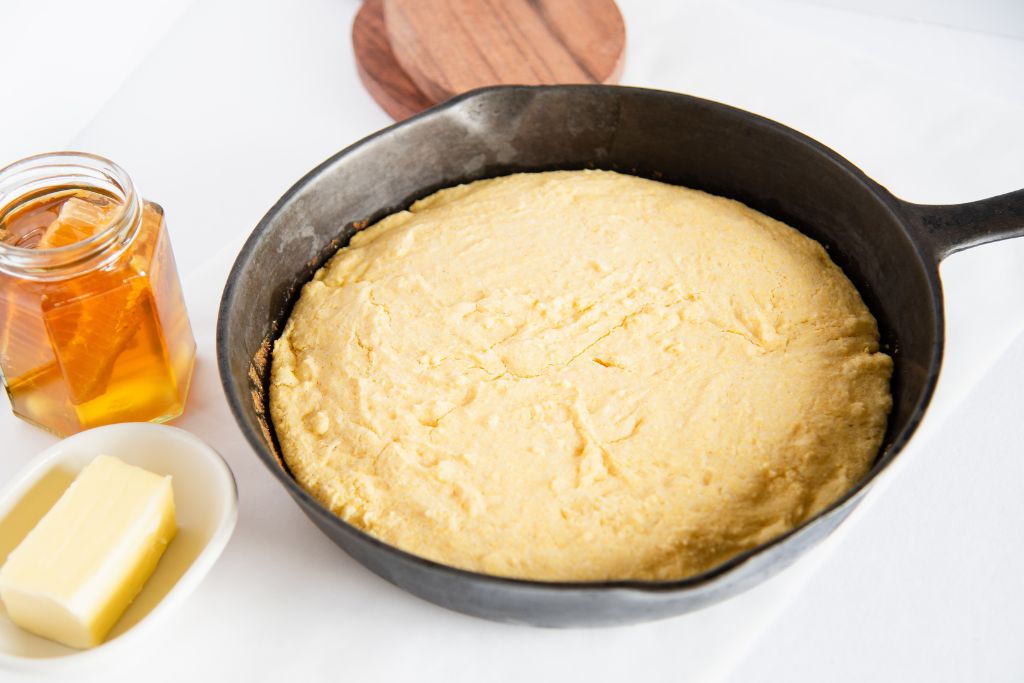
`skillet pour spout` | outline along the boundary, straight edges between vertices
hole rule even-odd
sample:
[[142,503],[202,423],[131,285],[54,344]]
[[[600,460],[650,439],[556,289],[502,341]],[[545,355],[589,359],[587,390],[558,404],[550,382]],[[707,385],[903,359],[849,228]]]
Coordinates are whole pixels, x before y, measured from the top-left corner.
[[[725,105],[675,93],[615,86],[501,86],[473,91],[373,135],[332,156],[295,184],[261,220],[240,252],[228,279],[219,310],[217,349],[222,384],[238,425],[257,455],[315,524],[350,555],[384,578],[418,596],[451,609],[489,619],[546,626],[595,626],[650,620],[685,613],[722,600],[771,577],[835,529],[863,497],[870,483],[899,456],[920,422],[937,382],[943,351],[943,303],[937,264],[948,254],[981,243],[1024,235],[1024,190],[961,206],[924,206],[901,201],[833,151],[782,124]],[[500,578],[459,570],[416,557],[380,542],[333,515],[301,488],[282,464],[266,406],[270,346],[280,332],[303,283],[359,229],[440,188],[513,172],[585,168],[609,169],[678,184],[733,198],[791,225],[822,243],[855,285],[878,320],[884,350],[894,357],[893,406],[886,435],[873,468],[851,491],[808,522],[701,575],[673,581],[615,581],[599,583],[552,583]]]

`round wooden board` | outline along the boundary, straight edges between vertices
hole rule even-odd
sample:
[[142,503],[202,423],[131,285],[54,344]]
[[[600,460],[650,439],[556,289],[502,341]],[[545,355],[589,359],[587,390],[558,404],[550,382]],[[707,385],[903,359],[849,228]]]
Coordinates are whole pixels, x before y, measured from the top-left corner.
[[621,75],[625,49],[625,27],[615,0],[383,0],[384,23],[393,53],[402,69],[428,99],[439,102],[476,87],[503,84],[612,83]]
[[426,96],[406,74],[396,59],[389,43],[384,23],[383,0],[365,0],[357,14],[352,26],[352,40],[358,73],[364,85],[371,95],[392,118],[401,121],[437,103]]

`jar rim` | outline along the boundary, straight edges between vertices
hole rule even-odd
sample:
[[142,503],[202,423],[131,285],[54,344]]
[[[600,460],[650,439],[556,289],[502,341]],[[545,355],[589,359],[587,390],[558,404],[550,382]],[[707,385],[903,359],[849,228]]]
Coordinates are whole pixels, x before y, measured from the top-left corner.
[[20,276],[37,277],[46,279],[74,274],[66,271],[84,265],[95,267],[94,261],[112,247],[126,242],[141,215],[140,203],[130,176],[115,162],[95,154],[73,151],[61,151],[32,155],[0,169],[0,214],[18,205],[21,199],[39,190],[64,185],[101,189],[115,196],[121,203],[121,209],[107,226],[86,238],[72,244],[42,249],[21,247],[0,241],[0,271]]

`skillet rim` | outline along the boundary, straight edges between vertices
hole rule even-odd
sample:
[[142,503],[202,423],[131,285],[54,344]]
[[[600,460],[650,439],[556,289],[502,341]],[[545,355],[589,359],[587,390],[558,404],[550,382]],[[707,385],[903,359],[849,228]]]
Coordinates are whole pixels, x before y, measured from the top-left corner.
[[[740,569],[746,563],[772,549],[776,549],[835,514],[858,505],[866,491],[909,443],[926,413],[938,381],[945,343],[943,298],[936,247],[908,216],[909,203],[899,199],[847,159],[809,136],[766,117],[722,103],[677,92],[642,87],[595,84],[566,84],[539,86],[490,86],[471,90],[434,107],[368,135],[328,157],[293,184],[261,218],[241,248],[229,272],[218,308],[215,342],[218,372],[234,420],[257,456],[307,513],[315,514],[318,521],[364,541],[400,561],[414,564],[425,570],[442,573],[480,584],[551,592],[623,592],[647,594],[687,592],[706,587]],[[420,122],[442,117],[472,101],[510,92],[600,92],[683,100],[692,105],[739,117],[793,140],[842,168],[892,214],[912,247],[929,287],[935,323],[930,365],[922,389],[904,426],[893,436],[891,444],[877,454],[870,470],[838,499],[801,524],[706,571],[680,579],[661,580],[547,581],[497,576],[458,568],[418,556],[386,543],[335,515],[304,489],[269,450],[261,434],[247,424],[245,405],[233,388],[234,379],[230,371],[228,343],[233,304],[240,291],[237,280],[261,244],[270,224],[289,202],[326,171],[349,156],[361,152],[381,138]],[[812,547],[814,543],[797,550],[794,560]],[[268,415],[267,429],[274,430]]]

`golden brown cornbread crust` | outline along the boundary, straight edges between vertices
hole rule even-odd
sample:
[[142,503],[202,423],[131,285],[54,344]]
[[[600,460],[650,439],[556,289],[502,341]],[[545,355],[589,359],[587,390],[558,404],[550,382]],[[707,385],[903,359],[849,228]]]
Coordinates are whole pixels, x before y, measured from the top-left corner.
[[703,571],[802,522],[840,496],[867,471],[880,445],[890,407],[891,358],[879,351],[877,326],[856,290],[818,243],[736,201],[603,170],[510,175],[443,190],[359,233],[305,287],[272,356],[271,414],[285,459],[297,480],[337,515],[392,545],[449,565],[498,575],[548,580],[677,578]]

